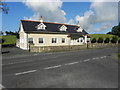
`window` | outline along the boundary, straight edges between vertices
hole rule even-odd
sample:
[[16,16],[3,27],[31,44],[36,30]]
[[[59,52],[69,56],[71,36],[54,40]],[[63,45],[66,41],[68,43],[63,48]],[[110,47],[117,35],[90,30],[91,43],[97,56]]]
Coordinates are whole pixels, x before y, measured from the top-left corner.
[[47,26],[42,23],[40,23],[37,27],[38,31],[40,29],[45,29],[46,27]]
[[80,41],[83,42],[82,38]]
[[65,43],[65,38],[62,38],[62,43]]
[[33,44],[33,38],[28,38],[28,43]]
[[57,38],[52,38],[52,43],[57,43]]
[[43,38],[39,38],[39,43],[44,43]]
[[83,39],[79,38],[77,41],[78,43],[83,42]]
[[67,27],[64,25],[62,25],[59,30],[62,31],[66,31]]
[[77,32],[82,32],[83,30],[80,26],[77,30]]

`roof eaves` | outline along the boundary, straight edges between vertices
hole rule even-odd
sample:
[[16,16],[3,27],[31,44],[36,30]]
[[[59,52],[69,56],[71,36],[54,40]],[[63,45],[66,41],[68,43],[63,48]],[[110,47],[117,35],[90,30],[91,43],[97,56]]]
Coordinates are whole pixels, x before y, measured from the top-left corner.
[[[79,27],[77,25],[73,25],[60,23],[48,22],[42,22],[45,23],[58,24],[63,25],[74,26]],[[40,24],[40,21],[36,21],[28,20],[19,20],[22,21],[35,22],[39,22]]]

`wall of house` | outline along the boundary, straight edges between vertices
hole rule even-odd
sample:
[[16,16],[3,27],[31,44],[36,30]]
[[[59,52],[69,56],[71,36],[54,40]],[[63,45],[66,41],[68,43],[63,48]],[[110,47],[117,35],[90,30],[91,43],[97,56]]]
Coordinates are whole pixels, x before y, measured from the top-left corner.
[[[28,34],[28,38],[33,38],[33,42],[35,46],[63,46],[71,44],[70,43],[70,38],[66,37],[69,35],[65,34]],[[52,43],[52,38],[57,38],[57,43]],[[39,43],[39,38],[43,38],[44,43]],[[65,43],[62,43],[62,38],[65,38]]]
[[[84,41],[84,39],[83,42],[77,42],[77,39],[74,39],[73,42],[72,42],[71,42],[71,38],[67,36],[69,35],[67,34],[28,34],[28,38],[33,38],[34,47],[35,46],[59,46],[72,45],[83,45]],[[57,38],[57,43],[52,43],[52,38]],[[39,38],[43,38],[44,42],[45,43],[39,43]],[[62,38],[65,38],[65,43],[62,43]],[[70,44],[72,43],[73,43],[74,44]],[[82,39],[84,38],[80,38]]]
[[22,49],[28,50],[27,49],[27,34],[24,32],[22,24],[20,26],[19,36],[20,34],[19,45],[18,46]]

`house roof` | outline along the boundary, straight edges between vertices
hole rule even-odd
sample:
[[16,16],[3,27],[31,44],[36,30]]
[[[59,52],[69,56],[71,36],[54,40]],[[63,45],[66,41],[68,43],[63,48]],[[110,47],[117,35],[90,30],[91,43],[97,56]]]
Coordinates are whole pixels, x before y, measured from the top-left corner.
[[[78,27],[77,25],[71,25],[67,24],[55,23],[47,22],[43,22],[45,26],[46,24],[46,29],[44,30],[40,29],[39,31],[36,27],[37,26],[41,23],[38,21],[25,20],[21,20],[21,22],[23,26],[24,31],[30,33],[28,32],[39,33],[57,33],[72,34],[79,34],[81,37],[81,35],[85,35],[88,34],[84,29],[82,32],[78,32],[76,31]],[[64,25],[67,27],[67,31],[60,31],[59,28],[60,26]]]

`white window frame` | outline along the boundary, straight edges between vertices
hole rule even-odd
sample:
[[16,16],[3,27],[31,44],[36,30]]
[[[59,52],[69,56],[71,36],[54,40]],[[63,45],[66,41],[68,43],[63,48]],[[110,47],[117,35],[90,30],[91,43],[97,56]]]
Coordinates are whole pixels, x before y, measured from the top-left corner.
[[[57,38],[53,37],[55,38],[51,38],[51,43],[53,44],[57,43],[57,42]],[[56,39],[55,41],[56,41],[55,43],[54,41],[53,43],[53,39]]]
[[[38,39],[38,43],[41,44],[45,43],[44,42],[44,38],[43,37],[39,37]],[[40,39],[42,39],[43,43],[40,43]]]
[[84,30],[80,27],[75,31],[80,32],[82,32]]
[[[78,39],[77,40],[78,43],[84,43],[83,42],[83,38],[80,38]],[[82,42],[81,42],[81,41],[82,41]]]
[[61,31],[67,31],[67,27],[64,25],[63,25],[58,29]]
[[39,31],[41,29],[45,30],[46,26],[45,24],[41,23],[36,27]]
[[[64,38],[63,37],[61,40],[62,43],[67,43],[66,42],[66,39]],[[64,40],[64,42],[63,42],[63,38]]]
[[34,39],[31,37],[30,37],[28,38],[28,42],[30,45],[29,40],[31,38],[32,38],[32,43],[33,41],[32,45],[34,43]]

